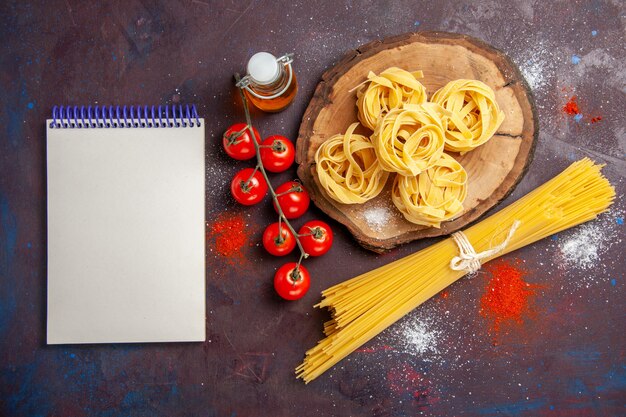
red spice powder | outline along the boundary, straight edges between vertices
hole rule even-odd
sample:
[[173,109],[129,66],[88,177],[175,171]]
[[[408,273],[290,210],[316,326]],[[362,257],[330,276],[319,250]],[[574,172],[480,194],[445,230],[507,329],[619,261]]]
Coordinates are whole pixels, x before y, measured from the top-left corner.
[[577,103],[577,96],[572,96],[563,108],[563,110],[566,114],[571,115],[575,115],[580,114],[580,110]]
[[497,336],[500,332],[502,324],[506,323],[521,324],[523,318],[531,312],[531,307],[528,300],[535,295],[535,288],[529,284],[524,279],[525,271],[519,268],[517,264],[506,260],[497,260],[485,266],[486,271],[492,276],[481,299],[481,315],[490,320],[490,331]]
[[243,249],[250,240],[249,232],[246,229],[246,223],[244,217],[241,213],[225,213],[218,215],[214,222],[210,224],[207,230],[207,236],[209,243],[219,255],[232,259],[233,257],[233,264],[245,259]]

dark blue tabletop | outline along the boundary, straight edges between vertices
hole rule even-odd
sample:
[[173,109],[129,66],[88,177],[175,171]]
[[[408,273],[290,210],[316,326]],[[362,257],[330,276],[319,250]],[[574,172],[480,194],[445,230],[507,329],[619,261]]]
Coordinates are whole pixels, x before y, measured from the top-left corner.
[[[545,2],[480,0],[471,2],[375,1],[136,1],[86,2],[74,0],[37,2],[2,1],[0,12],[0,416],[227,416],[617,416],[626,414],[624,231],[624,177],[626,173],[624,3],[610,0]],[[453,31],[477,37],[507,53],[520,68],[534,92],[540,123],[539,142],[529,171],[505,205],[554,176],[572,161],[587,156],[606,164],[605,173],[617,188],[618,198],[613,209],[593,223],[569,230],[504,257],[507,262],[518,263],[535,292],[520,320],[503,323],[496,335],[490,318],[481,313],[481,301],[493,273],[488,270],[462,280],[406,317],[308,386],[295,379],[293,369],[322,335],[322,324],[328,315],[312,308],[322,289],[427,246],[431,241],[414,242],[383,256],[361,250],[345,229],[333,222],[337,241],[328,256],[306,262],[314,277],[310,293],[298,303],[281,302],[274,294],[271,282],[274,270],[285,261],[268,257],[256,242],[274,215],[269,203],[242,210],[227,195],[231,176],[245,165],[228,160],[218,144],[225,127],[244,118],[234,99],[232,73],[242,70],[247,58],[256,51],[295,52],[300,91],[293,106],[275,115],[255,114],[255,121],[264,136],[278,132],[295,140],[302,115],[322,73],[347,51],[375,39],[418,30]],[[46,346],[46,257],[45,120],[55,104],[152,104],[197,103],[207,125],[207,341],[203,343],[67,346]],[[237,259],[222,256],[215,249],[214,221],[234,216],[244,218],[247,243]],[[569,115],[563,108],[574,95],[580,111]],[[276,177],[278,182],[295,176],[295,169]],[[328,219],[315,208],[306,217]]]

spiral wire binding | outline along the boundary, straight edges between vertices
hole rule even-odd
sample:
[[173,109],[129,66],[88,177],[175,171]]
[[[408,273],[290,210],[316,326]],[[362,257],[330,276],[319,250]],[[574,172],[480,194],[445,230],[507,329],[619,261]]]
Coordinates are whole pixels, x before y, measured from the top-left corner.
[[52,110],[52,119],[49,128],[136,128],[140,127],[155,128],[191,127],[200,126],[200,121],[196,105],[184,105],[176,105],[142,106],[87,106],[54,106]]

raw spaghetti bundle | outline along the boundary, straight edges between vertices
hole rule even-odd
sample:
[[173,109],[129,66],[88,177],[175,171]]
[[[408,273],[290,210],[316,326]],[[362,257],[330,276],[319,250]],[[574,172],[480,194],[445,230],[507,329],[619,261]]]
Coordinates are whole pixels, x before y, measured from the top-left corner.
[[296,370],[296,375],[308,383],[415,308],[469,272],[477,270],[483,263],[558,232],[595,218],[612,204],[615,194],[613,187],[600,172],[601,166],[586,158],[574,163],[554,178],[499,212],[466,230],[416,253],[323,291],[323,299],[316,307],[326,307],[330,310],[332,319],[324,325],[326,337],[306,353],[304,361]]
[[416,79],[424,77],[422,71],[409,72],[405,70],[395,67],[391,67],[381,72],[378,76],[370,71],[365,82],[366,86],[360,85],[354,88],[359,88],[357,92],[357,99],[358,117],[362,124],[368,128],[374,130],[380,117],[382,117],[391,110],[399,108],[406,104],[421,104],[426,102],[427,96],[424,86]]
[[378,195],[385,186],[389,173],[383,170],[376,157],[374,148],[370,138],[354,133],[359,123],[353,123],[345,133],[332,136],[319,147],[315,155],[316,171],[321,185],[331,198],[339,202],[346,204],[362,203]]

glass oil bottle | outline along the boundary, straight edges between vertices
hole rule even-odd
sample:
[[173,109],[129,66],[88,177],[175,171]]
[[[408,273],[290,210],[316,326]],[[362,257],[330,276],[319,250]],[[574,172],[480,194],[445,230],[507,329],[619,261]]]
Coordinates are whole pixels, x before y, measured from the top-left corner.
[[292,67],[293,58],[293,54],[286,54],[278,58],[267,52],[260,52],[253,55],[248,62],[247,67],[247,75],[242,78],[237,84],[237,86],[244,89],[244,93],[249,101],[256,107],[261,110],[267,112],[278,112],[286,108],[294,99],[298,89],[296,77]]

